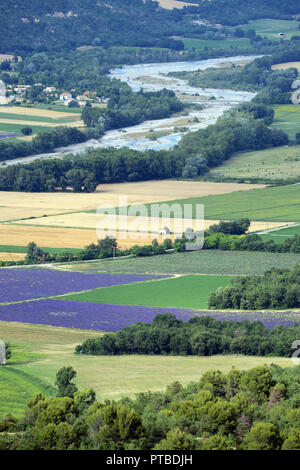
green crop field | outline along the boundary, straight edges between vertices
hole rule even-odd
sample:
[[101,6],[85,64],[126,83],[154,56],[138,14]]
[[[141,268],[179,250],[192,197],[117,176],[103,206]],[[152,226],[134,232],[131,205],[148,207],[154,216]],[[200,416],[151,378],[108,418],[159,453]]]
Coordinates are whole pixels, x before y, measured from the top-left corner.
[[257,35],[271,39],[280,39],[279,33],[284,33],[286,38],[290,38],[292,36],[300,36],[300,31],[298,28],[298,22],[296,21],[285,20],[267,19],[260,19],[258,20],[250,21],[245,25],[240,25],[239,27],[244,30],[255,30]]
[[67,123],[78,120],[79,119],[75,116],[73,119],[71,114],[70,119],[57,119],[49,117],[41,116],[36,116],[28,114],[15,114],[2,112],[2,110],[0,110],[0,119],[15,120],[19,120],[24,121],[24,126],[26,122],[27,121],[38,122],[47,123],[51,123],[62,124]]
[[82,108],[78,107],[71,107],[71,108],[62,104],[60,103],[62,102],[57,102],[50,105],[48,104],[37,104],[33,106],[31,106],[35,109],[41,109],[53,111],[57,111],[66,113],[81,114],[82,110]]
[[[270,187],[259,189],[254,189],[247,191],[239,191],[226,194],[176,200],[164,202],[170,205],[179,203],[182,207],[182,212],[184,212],[184,204],[189,204],[193,206],[193,217],[196,217],[196,204],[204,204],[204,209],[205,219],[210,220],[236,220],[240,218],[247,217],[252,221],[296,222],[300,221],[300,185],[286,185],[284,186]],[[151,206],[149,203],[147,207],[151,214]]]
[[276,242],[281,242],[285,240],[287,238],[294,237],[292,236],[296,235],[300,236],[300,225],[296,225],[291,227],[279,229],[280,230],[273,230],[265,234],[262,234],[261,237],[265,240],[272,240]]
[[[232,179],[248,181],[267,182],[273,183],[277,181],[299,181],[300,175],[300,146],[293,146],[289,147],[276,147],[269,149],[259,151],[245,152],[238,153],[234,155],[222,165],[216,168],[211,170],[209,175],[220,180]],[[300,129],[300,121],[299,122],[299,131]],[[300,111],[299,118],[300,119]]]
[[163,255],[159,255],[151,257],[128,258],[80,263],[70,263],[64,266],[69,270],[73,270],[85,272],[94,272],[101,271],[115,273],[152,273],[173,274],[186,273],[222,275],[246,275],[255,274],[260,275],[272,267],[276,266],[280,268],[289,268],[295,264],[300,262],[300,254],[280,253],[254,252],[223,251],[217,250],[200,250],[193,252],[186,252]]
[[291,104],[292,105],[279,105],[274,107],[275,114],[274,118],[274,122],[272,126],[283,130],[291,137],[289,138],[294,138],[296,133],[300,132],[300,106]]
[[131,305],[165,307],[204,309],[208,308],[208,296],[218,288],[226,286],[230,283],[231,277],[227,276],[217,276],[192,275],[163,280],[151,281],[140,283],[96,289],[80,294],[73,294],[61,297],[68,300],[73,300],[115,304],[124,305]]
[[217,49],[228,49],[232,47],[239,49],[243,49],[249,47],[251,43],[249,39],[241,38],[236,39],[220,40],[204,40],[189,38],[180,38],[184,44],[186,50],[191,48],[198,49],[210,48]]
[[[23,124],[0,123],[0,131],[5,131],[18,134],[21,134],[21,129],[22,129],[27,126],[26,125],[25,123]],[[30,125],[29,127],[32,129],[33,133],[34,134],[42,131],[46,131],[53,130],[53,127],[42,126],[38,125],[34,126]]]
[[[0,254],[1,252],[10,253],[27,253],[27,246],[6,245],[0,245]],[[72,253],[77,254],[83,251],[79,248],[57,248],[45,247],[41,247],[43,250],[49,253],[56,253],[60,254],[67,253]]]
[[43,357],[16,363],[12,357],[7,366],[0,367],[0,417],[10,412],[18,416],[22,415],[26,405],[26,401],[33,393],[40,392],[48,396],[57,394],[54,388],[56,372],[63,366],[72,366],[77,373],[75,381],[79,389],[88,388],[93,388],[96,392],[98,399],[119,399],[125,396],[133,396],[140,392],[164,390],[167,385],[175,381],[179,381],[183,384],[199,380],[201,375],[208,370],[215,369],[227,372],[233,367],[245,370],[258,365],[275,363],[283,367],[289,367],[294,365],[289,358],[244,356],[233,355],[227,356],[196,357],[148,356],[92,356],[74,355],[74,347],[89,337],[99,336],[103,333],[35,325],[0,322],[0,337],[14,344],[26,344],[25,356],[26,351],[33,353],[43,351]]

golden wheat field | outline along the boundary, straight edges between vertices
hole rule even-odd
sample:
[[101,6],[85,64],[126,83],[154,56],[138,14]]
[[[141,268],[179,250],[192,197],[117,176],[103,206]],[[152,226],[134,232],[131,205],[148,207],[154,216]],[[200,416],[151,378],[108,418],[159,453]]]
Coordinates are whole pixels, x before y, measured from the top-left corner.
[[120,204],[119,197],[125,196],[127,200],[126,204],[144,204],[148,203],[212,195],[225,194],[237,191],[247,191],[251,189],[262,188],[266,185],[252,184],[224,183],[164,180],[160,181],[155,180],[151,181],[126,183],[104,184],[100,185],[94,193],[34,193],[0,192],[0,215],[2,207],[21,207],[30,211],[31,208],[44,210],[54,209],[63,212],[72,211],[95,210],[100,206],[108,207],[108,205],[116,207]]
[[[159,217],[151,217],[126,215],[111,215],[81,212],[62,214],[26,220],[16,221],[15,224],[60,228],[70,228],[98,230],[99,239],[105,236],[105,231],[109,230],[110,232],[115,231],[134,233],[141,232],[151,233],[156,236],[167,225],[172,234],[179,235],[188,228],[192,228],[195,230],[200,230],[199,221],[189,218],[175,218],[171,219]],[[250,232],[276,228],[282,226],[289,225],[292,223],[279,222],[255,221],[251,223]],[[208,229],[211,225],[219,222],[219,220],[204,220],[204,228]]]
[[61,211],[53,209],[48,209],[45,214],[45,210],[38,208],[31,207],[30,209],[21,207],[0,207],[0,222],[2,222],[18,220],[30,217],[42,217],[45,215],[56,214],[61,213]]
[[300,62],[288,62],[284,63],[278,64],[272,66],[271,68],[274,70],[285,70],[289,68],[296,68],[300,73]]
[[[99,223],[99,216],[84,211],[95,210],[100,207],[114,207],[155,202],[160,202],[183,198],[229,193],[242,190],[248,190],[265,186],[259,185],[228,183],[197,182],[165,180],[166,181],[154,181],[100,185],[95,192],[90,194],[68,193],[32,193],[0,192],[0,245],[9,245],[24,246],[34,240],[38,245],[46,247],[69,248],[82,248],[93,242],[97,241],[96,229]],[[159,233],[165,225],[164,221],[154,229],[148,226],[148,222],[141,217],[136,226],[132,225],[136,222],[135,217],[128,217],[126,220],[130,236],[124,237],[124,224],[116,227],[119,246],[123,248],[138,244],[145,244],[158,237]],[[266,222],[255,222],[251,230],[261,230],[279,225],[271,225]],[[146,237],[136,233],[138,231],[147,232],[154,232]],[[180,233],[181,228],[177,229],[170,227],[171,232]],[[216,221],[205,221],[206,228]],[[195,228],[195,221],[190,221],[189,226]],[[4,221],[15,221],[6,225]]]
[[94,230],[62,229],[56,229],[52,227],[37,227],[16,225],[0,224],[0,245],[7,245],[24,246],[33,241],[42,247],[73,248],[82,248],[93,242],[97,242],[96,232]]
[[16,253],[4,252],[0,252],[0,260],[3,261],[17,261],[22,260],[25,258],[26,254],[24,253]]

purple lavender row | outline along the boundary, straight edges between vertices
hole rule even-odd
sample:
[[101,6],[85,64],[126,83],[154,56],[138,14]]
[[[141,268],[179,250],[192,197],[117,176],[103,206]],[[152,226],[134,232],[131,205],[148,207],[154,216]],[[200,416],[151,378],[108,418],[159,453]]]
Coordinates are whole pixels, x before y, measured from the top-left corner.
[[109,332],[114,332],[119,330],[138,321],[151,322],[158,313],[171,313],[175,314],[177,318],[187,321],[194,316],[209,316],[215,318],[220,321],[227,320],[244,321],[242,320],[255,321],[261,321],[264,325],[270,329],[277,325],[285,325],[289,326],[300,321],[300,314],[293,312],[268,312],[264,313],[250,312],[244,312],[238,313],[230,312],[226,313],[222,312],[202,312],[186,309],[148,307],[106,304],[62,300],[46,299],[45,300],[25,302],[23,303],[0,306],[0,321],[17,322],[49,325],[54,326],[80,329],[99,330]]
[[24,300],[82,291],[101,287],[105,287],[162,278],[167,276],[163,276],[128,274],[113,274],[99,273],[95,274],[75,272],[60,271],[42,268],[36,268],[26,269],[20,268],[18,269],[0,269],[0,303]]

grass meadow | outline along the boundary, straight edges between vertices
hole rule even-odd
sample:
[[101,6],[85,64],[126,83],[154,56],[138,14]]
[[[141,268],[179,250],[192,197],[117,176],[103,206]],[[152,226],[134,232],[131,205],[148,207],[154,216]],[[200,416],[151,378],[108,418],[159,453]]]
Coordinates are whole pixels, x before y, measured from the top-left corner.
[[250,46],[251,44],[249,39],[243,38],[232,39],[224,40],[205,40],[189,38],[180,38],[184,44],[186,50],[192,48],[201,50],[206,48],[219,49],[225,50],[231,48],[244,49]]
[[194,252],[187,252],[159,255],[152,257],[128,258],[124,258],[112,260],[103,260],[81,263],[73,263],[62,265],[65,269],[87,272],[95,272],[99,271],[125,273],[151,273],[174,274],[193,274],[232,275],[262,274],[267,270],[274,266],[285,268],[289,268],[296,263],[300,263],[300,254],[280,253],[254,252],[222,251],[218,250],[202,250]]
[[[0,245],[0,253],[27,253],[27,246],[6,245]],[[59,254],[66,253],[72,253],[77,254],[81,252],[82,251],[79,247],[78,249],[74,248],[59,248],[45,247],[41,247],[41,248],[49,253],[55,253]],[[0,257],[1,259],[1,254]]]
[[292,36],[300,36],[300,31],[298,28],[298,21],[285,20],[273,19],[263,18],[265,19],[261,19],[250,21],[245,25],[239,25],[240,28],[246,31],[251,29],[256,31],[256,34],[269,39],[280,39],[279,33],[284,33],[286,36],[286,38],[290,38]]
[[266,357],[253,357],[233,355],[227,356],[218,355],[209,357],[143,356],[94,356],[74,355],[74,347],[88,337],[100,336],[101,333],[93,331],[84,331],[36,325],[0,322],[0,337],[7,341],[19,345],[18,352],[23,349],[24,359],[18,362],[14,357],[14,346],[12,358],[7,365],[0,368],[0,417],[10,412],[18,416],[22,415],[25,408],[27,399],[34,393],[41,392],[48,396],[55,395],[56,391],[54,387],[56,374],[61,367],[72,366],[77,373],[75,381],[79,389],[92,388],[96,391],[98,399],[119,399],[125,396],[133,397],[140,392],[164,390],[167,385],[177,380],[184,384],[194,381],[198,381],[203,373],[211,369],[216,369],[227,372],[233,367],[247,369],[258,365],[275,363],[283,367],[294,366],[289,358]]
[[[274,183],[277,181],[298,181],[300,177],[300,146],[291,146],[289,147],[278,147],[257,151],[245,152],[241,152],[234,155],[222,165],[210,171],[210,176],[220,179],[233,179],[241,180],[254,179],[260,181]],[[299,114],[299,131],[300,129],[300,112]]]
[[[288,134],[290,138],[294,138],[296,133],[300,132],[300,106],[291,104],[292,105],[279,105],[274,107],[275,114],[274,118],[274,122],[272,126],[280,129],[284,131]],[[299,32],[300,35],[300,29]]]
[[220,287],[224,287],[230,283],[231,278],[228,276],[205,276],[189,275],[170,279],[137,283],[131,285],[127,285],[96,289],[83,293],[67,295],[59,298],[72,300],[115,304],[122,305],[132,305],[145,306],[164,307],[204,309],[208,308],[208,295]]
[[266,234],[262,234],[261,237],[265,240],[272,240],[276,242],[281,242],[288,238],[292,237],[292,236],[296,235],[300,236],[300,225],[296,225],[291,227],[283,228],[279,230],[270,231],[270,232]]

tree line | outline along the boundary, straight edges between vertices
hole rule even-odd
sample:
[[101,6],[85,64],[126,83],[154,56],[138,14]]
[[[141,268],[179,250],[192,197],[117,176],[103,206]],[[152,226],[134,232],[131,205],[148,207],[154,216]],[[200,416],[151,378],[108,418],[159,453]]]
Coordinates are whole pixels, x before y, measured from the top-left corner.
[[[254,322],[246,321],[239,322],[235,321],[219,321],[210,317],[193,317],[187,322],[177,319],[175,315],[167,313],[156,315],[152,324],[141,322],[126,327],[114,333],[109,333],[97,338],[88,338],[82,344],[77,346],[75,350],[76,354],[97,355],[115,355],[134,354],[157,355],[184,355],[211,356],[217,354],[243,354],[253,356],[277,356],[290,357],[292,353],[291,344],[299,338],[300,330],[300,323],[289,326],[278,325],[271,330],[258,321]],[[211,294],[210,299],[210,305],[216,300],[213,308],[241,308],[234,305],[226,305],[218,300],[222,294]],[[253,275],[251,284],[247,285],[248,277],[243,285],[250,292],[255,292],[254,297],[258,289],[252,290],[255,283],[260,284],[258,277]],[[236,280],[233,287],[223,288],[224,296],[232,290],[238,288],[240,280]],[[255,304],[255,308],[263,308]]]
[[170,383],[164,391],[138,393],[134,399],[126,397],[118,401],[102,400],[97,402],[95,391],[91,389],[83,389],[79,391],[72,381],[76,374],[72,367],[64,367],[56,374],[56,384],[59,389],[58,396],[47,398],[39,392],[29,399],[23,417],[17,418],[11,415],[7,415],[0,419],[0,450],[97,450],[101,451],[164,450],[188,451],[193,450],[300,450],[299,389],[300,381],[299,366],[283,368],[273,364],[254,367],[246,371],[234,369],[226,373],[215,370],[210,370],[204,373],[199,380],[184,386],[178,381]]
[[[219,118],[216,124],[185,135],[177,146],[167,151],[150,151],[141,152],[126,148],[91,149],[84,155],[70,155],[62,159],[36,160],[30,164],[14,165],[0,170],[0,191],[18,191],[39,192],[65,190],[70,187],[76,192],[86,191],[92,192],[98,184],[111,182],[134,181],[142,181],[152,179],[163,179],[181,177],[195,177],[206,173],[209,168],[217,166],[231,157],[233,153],[244,150],[257,150],[275,146],[286,145],[289,141],[287,134],[281,130],[270,128],[265,124],[272,121],[272,114],[267,106],[252,103],[248,106],[243,106],[236,109],[233,114]],[[20,144],[0,143],[0,160],[8,157],[10,146],[34,146],[28,141]],[[48,134],[41,133],[35,138],[40,142],[45,142],[46,149],[49,150]],[[174,97],[170,96],[163,99],[170,99],[171,108],[178,107]],[[92,128],[88,135],[99,132]],[[84,181],[87,176],[89,184],[85,186]],[[12,153],[10,158],[17,158]],[[59,132],[54,130],[53,135]]]
[[238,277],[233,279],[230,285],[209,296],[209,304],[210,308],[219,309],[229,308],[250,310],[253,309],[275,309],[300,308],[300,265],[296,265],[289,270],[274,268],[266,272],[261,277],[253,276]]

